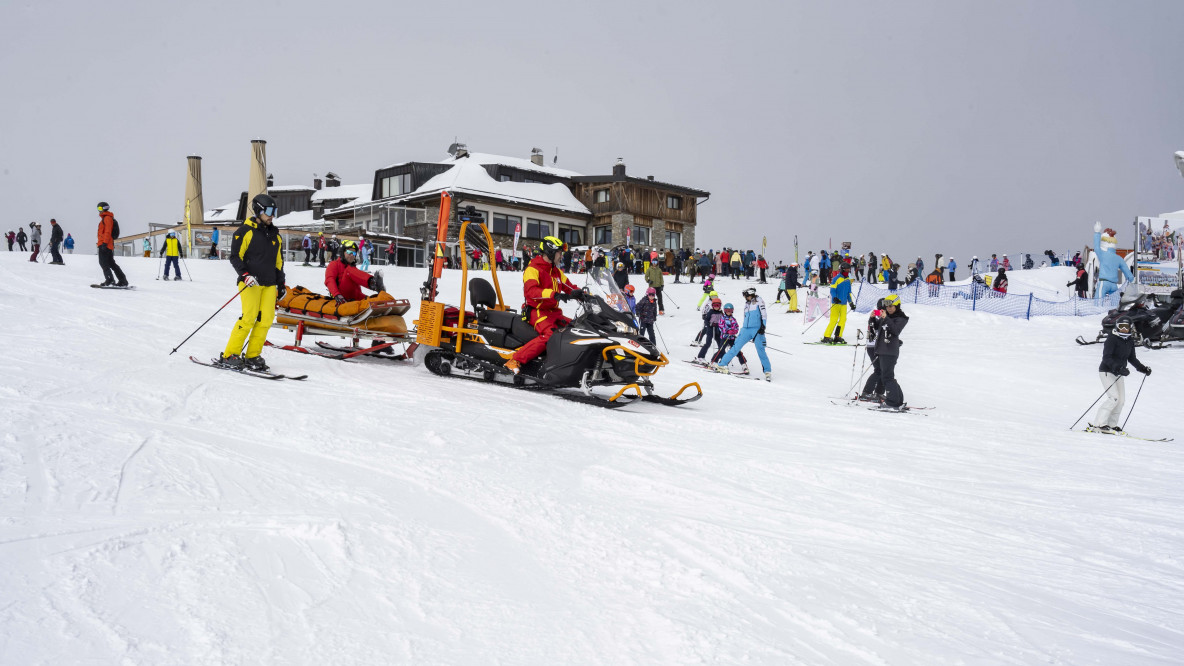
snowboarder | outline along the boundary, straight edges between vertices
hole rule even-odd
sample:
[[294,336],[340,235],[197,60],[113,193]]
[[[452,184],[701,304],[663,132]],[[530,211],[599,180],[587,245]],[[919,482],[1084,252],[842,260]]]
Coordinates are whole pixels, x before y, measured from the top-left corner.
[[855,305],[851,298],[851,282],[849,278],[849,268],[848,264],[843,264],[840,270],[840,275],[830,287],[831,301],[829,321],[821,342],[831,344],[847,344],[841,335],[845,326],[848,308],[855,309]]
[[522,366],[532,360],[544,351],[547,343],[556,328],[565,326],[571,322],[563,313],[558,302],[570,300],[578,290],[566,277],[557,264],[561,252],[566,249],[566,244],[561,240],[552,236],[548,236],[539,243],[539,253],[530,262],[523,274],[525,304],[523,308],[524,317],[540,334],[516,350],[504,366],[510,372],[518,374]]
[[116,224],[114,216],[110,211],[108,202],[98,202],[97,207],[100,218],[97,234],[97,251],[100,266],[103,270],[105,279],[101,286],[115,286],[124,287],[129,285],[120,267],[115,262],[113,254]]
[[160,256],[166,256],[163,279],[169,281],[170,266],[175,269],[175,281],[182,281],[179,260],[184,255],[182,246],[174,231],[169,231],[160,250]]
[[765,349],[766,345],[765,331],[767,323],[767,310],[764,302],[753,286],[742,291],[746,301],[743,324],[739,331],[734,345],[730,351],[715,364],[711,366],[713,370],[723,373],[729,373],[728,366],[733,358],[739,354],[745,344],[753,342],[761,361],[766,381],[772,381],[771,366]]
[[352,240],[345,240],[341,245],[340,257],[330,262],[325,273],[325,283],[330,295],[340,304],[349,301],[359,301],[367,298],[360,289],[364,287],[376,292],[382,292],[384,287],[381,272],[372,275],[357,267],[359,251],[358,244]]
[[[269,369],[261,354],[267,335],[275,316],[275,304],[286,293],[282,240],[272,223],[277,211],[275,200],[267,194],[258,194],[251,200],[252,215],[234,232],[229,258],[238,278],[242,314],[235,324],[225,349],[218,359],[218,363],[231,367],[265,372]],[[245,342],[246,354],[241,356]]]
[[1133,335],[1134,327],[1131,318],[1126,315],[1120,315],[1104,344],[1102,359],[1099,369],[1101,381],[1106,390],[1106,398],[1099,407],[1094,423],[1090,427],[1104,433],[1123,432],[1118,423],[1125,400],[1124,379],[1130,372],[1127,367],[1128,363],[1148,377],[1151,373],[1151,368],[1141,363],[1136,356]]
[[51,264],[56,265],[64,265],[59,249],[64,239],[63,232],[61,226],[57,224],[56,219],[51,219],[51,231],[50,242]]
[[873,317],[874,321],[869,326],[869,346],[873,337],[875,345],[868,348],[875,351],[873,363],[874,372],[865,385],[863,394],[875,395],[877,385],[883,387],[884,399],[880,408],[898,411],[904,410],[905,406],[902,389],[895,378],[895,368],[899,357],[900,335],[909,319],[900,308],[900,297],[895,294],[890,294],[882,300],[884,307]]

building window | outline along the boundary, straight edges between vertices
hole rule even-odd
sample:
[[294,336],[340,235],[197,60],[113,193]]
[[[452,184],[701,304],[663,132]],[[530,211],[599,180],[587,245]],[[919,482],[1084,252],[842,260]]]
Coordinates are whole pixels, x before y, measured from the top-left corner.
[[521,223],[522,219],[521,217],[495,213],[493,219],[492,233],[508,235],[513,235],[515,231],[515,227]]
[[410,193],[412,191],[411,184],[411,174],[407,173],[388,177],[382,180],[382,198],[392,197]]
[[682,248],[681,232],[670,231],[666,231],[665,238],[665,248],[676,250]]
[[649,245],[651,237],[651,228],[644,226],[634,226],[632,234],[632,243],[636,245]]
[[582,232],[580,228],[563,225],[559,225],[558,232],[558,237],[570,246],[582,245]]
[[507,182],[511,181],[511,177],[507,174],[500,174],[499,177],[499,182]]
[[678,210],[682,208],[682,198],[678,196],[672,195],[668,195],[666,199],[666,207],[673,210]]
[[594,241],[596,245],[612,245],[612,226],[599,226],[594,228]]
[[594,192],[594,203],[605,203],[609,201],[609,189],[601,189]]
[[541,239],[551,234],[551,226],[550,222],[528,218],[525,230],[525,237],[530,238]]

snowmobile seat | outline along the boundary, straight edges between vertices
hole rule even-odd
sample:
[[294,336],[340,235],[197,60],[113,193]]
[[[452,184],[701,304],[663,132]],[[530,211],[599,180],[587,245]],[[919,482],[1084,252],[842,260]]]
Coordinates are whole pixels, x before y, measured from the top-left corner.
[[497,295],[492,285],[486,279],[479,277],[474,277],[469,282],[469,294],[472,305],[476,308],[494,308],[497,304]]

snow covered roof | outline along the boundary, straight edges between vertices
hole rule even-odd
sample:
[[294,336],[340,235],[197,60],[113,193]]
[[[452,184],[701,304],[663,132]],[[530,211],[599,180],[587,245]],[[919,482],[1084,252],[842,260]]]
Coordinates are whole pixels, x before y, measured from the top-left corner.
[[[451,156],[439,162],[441,164],[456,164],[462,160],[481,165],[501,165],[529,171],[544,173],[566,178],[583,175],[577,172],[554,167],[540,166],[527,159],[483,153],[469,153],[466,157],[458,158]],[[382,168],[387,169],[408,164],[411,162],[401,162]]]
[[[590,210],[574,197],[569,188],[562,184],[526,183],[494,180],[484,168],[484,163],[477,159],[462,158],[450,161],[455,165],[447,171],[432,178],[411,193],[385,200],[384,203],[399,203],[448,190],[453,193],[464,193],[516,203],[544,207],[589,216]],[[333,210],[342,211],[358,207],[370,202],[354,201]]]
[[1176,219],[1184,220],[1184,210],[1161,214],[1159,217],[1161,218]]
[[374,187],[368,183],[362,184],[345,185],[334,187],[326,187],[316,191],[311,198],[312,202],[343,199],[348,200],[364,199],[369,201]]
[[296,211],[278,217],[274,219],[273,224],[278,228],[287,228],[314,225],[320,223],[313,216],[313,211],[308,210],[306,211]]
[[204,222],[228,222],[237,220],[237,214],[240,201],[236,200],[229,203],[204,212]]
[[313,191],[316,189],[311,186],[297,185],[290,185],[288,186],[271,186],[267,188],[268,193],[279,192]]

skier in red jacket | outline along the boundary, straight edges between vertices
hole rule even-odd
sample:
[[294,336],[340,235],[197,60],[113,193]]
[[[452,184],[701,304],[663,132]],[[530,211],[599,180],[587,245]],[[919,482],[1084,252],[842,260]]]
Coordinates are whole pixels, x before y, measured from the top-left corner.
[[545,350],[547,342],[556,328],[569,324],[571,320],[564,316],[558,304],[576,297],[581,293],[566,277],[557,264],[558,258],[566,246],[564,242],[550,235],[541,241],[539,255],[533,258],[524,273],[525,312],[529,312],[528,321],[540,334],[518,349],[505,364],[506,369],[517,374],[522,366],[535,358]]

